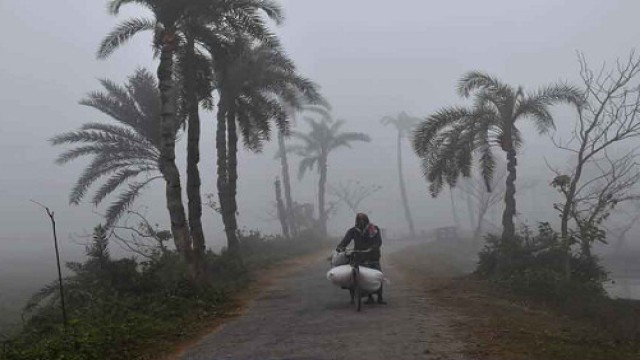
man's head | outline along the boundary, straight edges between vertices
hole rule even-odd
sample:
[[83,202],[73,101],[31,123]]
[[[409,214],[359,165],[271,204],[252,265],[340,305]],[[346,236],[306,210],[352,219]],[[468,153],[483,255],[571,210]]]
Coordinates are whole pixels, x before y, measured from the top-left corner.
[[356,216],[355,225],[358,229],[362,230],[366,229],[365,228],[369,223],[370,222],[368,217],[366,214],[362,213],[358,213]]

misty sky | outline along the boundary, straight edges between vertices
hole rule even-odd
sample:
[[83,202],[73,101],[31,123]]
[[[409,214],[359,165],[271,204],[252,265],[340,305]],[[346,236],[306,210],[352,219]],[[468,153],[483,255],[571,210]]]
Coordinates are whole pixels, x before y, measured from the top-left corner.
[[[393,230],[402,231],[404,221],[398,195],[395,156],[395,132],[380,125],[379,118],[404,110],[421,117],[443,106],[460,103],[454,91],[456,81],[466,70],[479,69],[495,74],[507,82],[532,88],[558,80],[577,81],[576,49],[582,51],[594,65],[625,55],[640,42],[640,28],[637,24],[640,3],[635,1],[597,0],[522,0],[464,1],[290,0],[282,2],[288,20],[278,30],[286,49],[304,74],[318,82],[333,106],[335,117],[349,121],[344,129],[366,132],[374,138],[371,144],[356,144],[353,150],[341,150],[330,159],[329,183],[351,180],[380,185],[384,188],[364,204],[363,210],[371,212],[373,221]],[[73,235],[88,231],[101,220],[96,213],[105,209],[88,206],[68,207],[68,191],[86,163],[80,160],[61,167],[52,163],[62,148],[52,148],[46,141],[54,134],[78,128],[83,122],[108,120],[96,111],[76,104],[87,92],[99,89],[98,78],[108,78],[121,83],[140,66],[156,71],[147,35],[136,39],[104,61],[94,59],[98,42],[118,21],[106,13],[105,1],[67,0],[45,1],[0,0],[0,22],[4,35],[0,45],[0,173],[0,259],[30,258],[50,249],[49,225],[43,212],[28,199],[44,202],[55,210],[66,254],[77,252],[68,246]],[[278,232],[278,223],[272,219],[273,180],[280,170],[271,145],[261,154],[240,153],[239,211],[241,227]],[[549,140],[528,130],[519,170],[520,180],[535,177],[539,180],[538,193],[519,194],[519,209],[529,221],[548,220],[554,216],[550,203],[536,204],[536,199],[555,196],[547,184],[553,176],[545,167],[542,155],[552,156]],[[405,146],[405,165],[410,201],[419,230],[452,223],[450,205],[446,191],[437,201],[428,196],[417,159]],[[213,113],[202,113],[203,131],[201,171],[204,193],[215,193]],[[168,218],[164,205],[163,184],[160,180],[136,205],[145,205],[150,219],[167,225]],[[216,246],[223,243],[221,220],[206,209],[203,219],[209,245]],[[294,196],[300,201],[313,202],[317,177],[312,173],[301,182],[294,182]],[[350,213],[342,210],[329,226],[337,234],[353,222]],[[571,111],[556,111],[559,128],[573,120]],[[122,17],[141,14],[133,7],[124,9]],[[177,145],[184,154],[184,141]]]

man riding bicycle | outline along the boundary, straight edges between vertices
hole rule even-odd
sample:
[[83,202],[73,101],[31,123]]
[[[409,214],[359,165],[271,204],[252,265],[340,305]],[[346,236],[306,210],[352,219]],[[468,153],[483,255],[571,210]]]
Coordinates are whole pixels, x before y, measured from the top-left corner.
[[[356,216],[355,226],[348,230],[342,241],[338,245],[336,251],[344,251],[351,241],[354,240],[354,250],[368,252],[362,253],[362,261],[361,265],[381,271],[380,260],[381,253],[380,248],[382,244],[380,229],[375,225],[370,222],[368,216],[363,213],[358,213]],[[377,292],[377,304],[386,304],[382,296],[382,285]],[[370,293],[366,304],[371,304],[375,301]]]

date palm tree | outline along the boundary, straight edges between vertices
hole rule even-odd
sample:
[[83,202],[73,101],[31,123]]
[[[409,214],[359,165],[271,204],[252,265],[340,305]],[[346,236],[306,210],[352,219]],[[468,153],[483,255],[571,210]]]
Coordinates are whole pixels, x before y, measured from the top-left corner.
[[265,42],[239,37],[213,51],[216,87],[219,93],[217,132],[216,140],[218,179],[217,184],[222,215],[230,251],[237,252],[238,246],[236,213],[238,209],[236,199],[238,173],[237,168],[238,141],[240,134],[247,150],[258,152],[262,150],[264,142],[270,140],[272,121],[286,135],[289,131],[289,119],[286,111],[286,107],[301,107],[303,102],[317,102],[322,100],[315,83],[299,75],[293,63],[274,42]]
[[402,166],[402,140],[411,135],[413,130],[420,120],[419,118],[411,117],[404,111],[395,116],[387,116],[381,119],[383,125],[393,125],[397,131],[397,158],[398,174],[401,198],[406,220],[408,223],[411,236],[415,238],[416,234],[413,220],[408,202]]
[[453,107],[445,108],[429,116],[416,130],[413,143],[414,149],[423,162],[424,175],[430,183],[430,190],[433,196],[437,196],[445,183],[454,187],[459,176],[470,177],[473,158],[475,154],[486,186],[489,190],[496,163],[492,148],[497,146],[506,153],[507,163],[507,173],[504,199],[505,205],[502,220],[503,232],[501,237],[503,244],[507,244],[514,238],[515,230],[513,218],[516,213],[516,156],[523,139],[517,126],[520,120],[528,119],[532,121],[540,133],[545,133],[554,128],[554,120],[548,108],[557,103],[581,104],[583,95],[577,88],[564,84],[553,84],[527,94],[522,87],[515,88],[485,73],[473,71],[463,75],[458,86],[458,94],[464,98],[473,97],[473,105],[466,107]]
[[299,140],[299,144],[291,146],[289,150],[302,158],[299,164],[298,173],[298,178],[302,179],[307,172],[316,168],[319,174],[318,191],[319,229],[322,235],[326,235],[327,231],[327,214],[325,201],[328,167],[329,154],[334,151],[342,147],[350,148],[352,143],[357,141],[364,142],[368,142],[371,140],[369,136],[363,133],[353,132],[343,132],[339,131],[346,122],[342,120],[334,121],[330,117],[322,116],[320,120],[309,117],[305,119],[311,128],[309,132],[305,133],[299,132],[293,132],[293,136]]
[[142,6],[150,10],[152,14],[151,18],[136,18],[125,20],[106,36],[98,50],[98,58],[105,59],[132,37],[141,32],[150,30],[154,32],[154,47],[160,58],[157,73],[161,107],[159,128],[161,129],[160,160],[160,170],[166,182],[166,194],[167,208],[170,216],[172,233],[176,246],[182,257],[190,262],[192,246],[190,234],[182,199],[182,190],[179,171],[175,162],[175,134],[170,130],[176,127],[176,90],[174,84],[174,59],[175,51],[178,45],[177,26],[185,8],[186,2],[181,0],[176,1],[164,0],[110,0],[109,9],[114,15],[118,14],[121,7],[127,4],[134,4]]
[[[199,153],[200,122],[197,103],[202,97],[194,93],[199,89],[196,84],[198,64],[209,64],[197,50],[196,41],[208,41],[221,35],[228,36],[230,31],[244,32],[259,38],[270,37],[263,19],[257,14],[261,10],[277,21],[281,21],[281,11],[278,5],[269,0],[112,0],[108,4],[112,13],[117,14],[122,6],[128,4],[137,4],[150,10],[152,15],[148,18],[133,18],[124,21],[105,37],[98,51],[98,58],[105,58],[137,34],[144,31],[153,31],[155,53],[159,55],[158,76],[162,107],[162,123],[161,171],[166,182],[167,206],[171,220],[173,237],[180,246],[178,248],[185,259],[189,259],[192,251],[196,252],[196,257],[204,255],[204,236],[202,232],[201,215],[200,177],[198,167]],[[177,77],[174,64],[176,53],[185,66],[177,66],[178,70],[182,69],[184,109],[188,114],[187,191],[189,202],[189,225],[187,222],[182,198],[180,176],[175,160],[175,138],[167,131],[176,121],[175,115],[178,110],[173,92],[178,92],[174,84]]]
[[[104,179],[103,183],[95,192],[91,201],[96,206],[114,192],[128,185],[106,211],[106,227],[113,225],[150,183],[161,177],[159,168],[161,139],[159,126],[161,107],[157,83],[150,72],[140,68],[123,87],[108,80],[100,80],[105,92],[91,92],[80,104],[91,107],[111,117],[117,124],[94,122],[85,124],[77,131],[67,132],[55,136],[49,141],[54,145],[74,144],[78,146],[61,153],[56,162],[61,165],[82,157],[92,157],[91,161],[77,181],[70,194],[69,200],[71,204],[78,205],[83,199],[92,185]],[[174,135],[178,130],[177,126],[172,129]]]
[[[288,153],[287,140],[290,134],[286,134],[282,129],[278,129],[278,149],[275,158],[280,160],[283,188],[284,192],[285,206],[288,224],[291,229],[291,233],[295,236],[298,231],[299,225],[296,220],[297,219],[294,202],[292,196]],[[326,100],[322,99],[316,104],[306,104],[301,107],[296,107],[285,104],[287,114],[289,121],[295,125],[297,115],[306,111],[312,112],[326,117],[330,117],[329,112],[331,107]]]

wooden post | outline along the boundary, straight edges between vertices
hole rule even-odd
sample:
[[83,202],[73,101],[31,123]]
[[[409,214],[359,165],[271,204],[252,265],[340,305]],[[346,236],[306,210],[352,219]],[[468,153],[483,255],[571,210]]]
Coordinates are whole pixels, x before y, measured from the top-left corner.
[[57,239],[56,224],[54,214],[48,207],[39,203],[35,201],[31,200],[34,203],[44,208],[51,222],[54,241],[54,245],[56,256],[57,269],[58,273],[59,284],[59,288],[61,303],[63,322],[63,327],[66,332],[67,326],[67,318],[62,277],[61,270],[61,266],[59,252],[59,248]]

